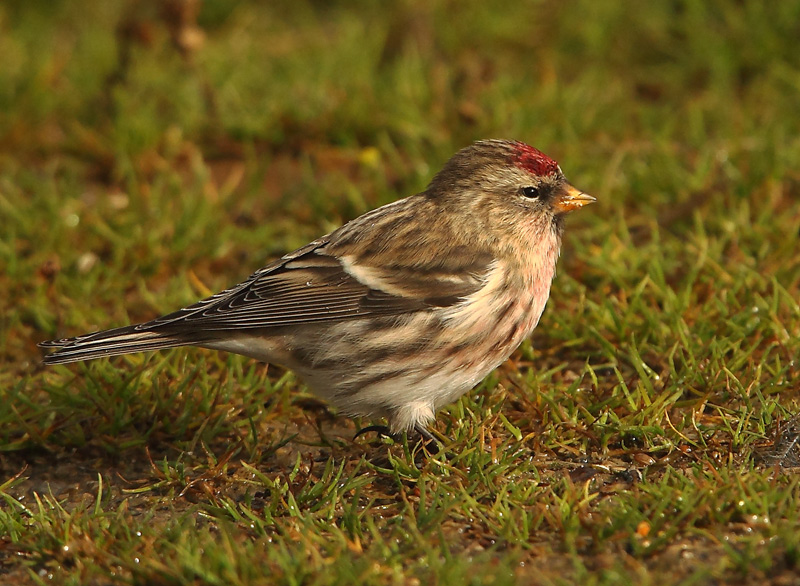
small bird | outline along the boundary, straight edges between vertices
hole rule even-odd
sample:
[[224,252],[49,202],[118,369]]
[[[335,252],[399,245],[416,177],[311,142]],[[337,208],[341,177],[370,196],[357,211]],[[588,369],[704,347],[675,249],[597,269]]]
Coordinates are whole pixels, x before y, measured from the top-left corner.
[[428,440],[433,437],[428,428],[439,408],[460,398],[507,358],[536,327],[546,305],[560,251],[564,214],[596,201],[567,182],[558,164],[540,151],[519,141],[484,140],[460,150],[443,166],[423,192],[377,208],[260,269],[238,285],[149,322],[41,343],[42,347],[61,348],[43,358],[45,364],[59,364],[121,354],[185,346],[196,346],[240,354],[294,370],[315,393],[350,416],[386,417],[392,435],[413,430]]

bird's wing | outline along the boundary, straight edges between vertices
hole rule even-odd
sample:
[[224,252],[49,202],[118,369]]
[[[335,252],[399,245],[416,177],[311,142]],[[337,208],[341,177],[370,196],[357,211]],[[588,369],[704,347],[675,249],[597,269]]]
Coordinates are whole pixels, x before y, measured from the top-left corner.
[[[433,256],[431,243],[420,240],[399,250],[391,232],[379,230],[382,236],[365,243],[364,236],[369,237],[371,230],[363,225],[350,232],[347,226],[289,254],[256,272],[240,284],[175,312],[145,323],[92,333],[76,337],[42,342],[39,346],[61,348],[43,359],[48,364],[64,363],[106,356],[192,344],[201,345],[225,331],[272,328],[367,317],[400,315],[454,305],[484,286],[492,267],[493,257],[490,252],[473,247],[445,246],[446,254]],[[362,221],[371,222],[366,215]]]
[[137,326],[136,330],[191,330],[212,331],[278,327],[375,315],[395,315],[451,305],[481,288],[490,267],[490,256],[472,254],[464,258],[468,264],[455,262],[450,256],[445,264],[440,257],[427,264],[418,262],[406,267],[399,263],[382,266],[361,262],[351,257],[329,254],[327,237],[303,247],[255,273],[243,283],[175,312]]

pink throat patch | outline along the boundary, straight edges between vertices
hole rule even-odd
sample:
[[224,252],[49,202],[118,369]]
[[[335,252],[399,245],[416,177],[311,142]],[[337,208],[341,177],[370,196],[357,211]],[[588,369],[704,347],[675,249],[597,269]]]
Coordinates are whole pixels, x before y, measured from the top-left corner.
[[516,142],[516,152],[514,156],[514,163],[519,167],[537,176],[544,176],[558,173],[559,169],[558,164],[552,159],[537,149],[521,142]]

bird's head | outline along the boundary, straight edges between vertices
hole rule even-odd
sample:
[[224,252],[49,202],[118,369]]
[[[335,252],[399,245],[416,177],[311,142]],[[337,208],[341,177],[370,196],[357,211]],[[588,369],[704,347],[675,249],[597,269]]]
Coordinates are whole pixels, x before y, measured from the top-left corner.
[[567,181],[558,163],[540,151],[522,142],[505,140],[484,140],[475,143],[457,152],[434,178],[426,191],[428,196],[440,200],[443,205],[454,205],[463,210],[467,208],[488,220],[501,217],[508,221],[523,220],[527,222],[534,220],[538,223],[559,222],[562,215],[595,201],[595,198],[578,190]]

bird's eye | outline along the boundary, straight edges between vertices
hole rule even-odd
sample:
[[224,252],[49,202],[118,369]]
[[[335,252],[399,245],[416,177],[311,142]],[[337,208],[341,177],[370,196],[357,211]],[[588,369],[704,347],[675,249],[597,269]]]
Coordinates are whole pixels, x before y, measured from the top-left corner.
[[521,191],[523,196],[527,198],[534,199],[538,198],[540,195],[540,188],[532,186],[527,187],[523,187]]

